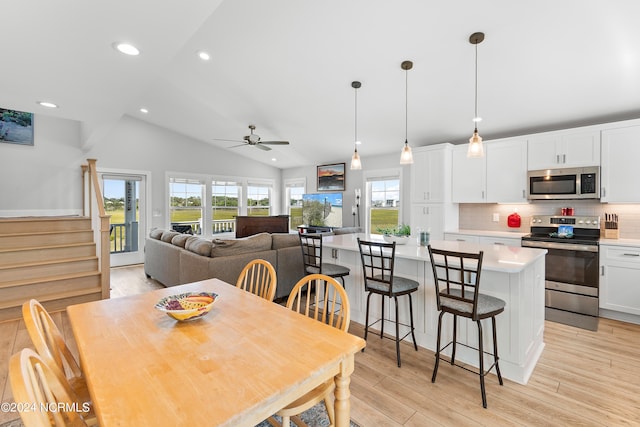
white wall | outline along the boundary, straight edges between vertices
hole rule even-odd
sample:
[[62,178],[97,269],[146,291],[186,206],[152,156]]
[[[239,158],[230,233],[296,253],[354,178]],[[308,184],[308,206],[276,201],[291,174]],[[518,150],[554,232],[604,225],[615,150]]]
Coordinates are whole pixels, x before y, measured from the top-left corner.
[[[361,157],[363,169],[353,171],[349,169],[350,163],[350,158],[344,159],[337,159],[335,163],[346,162],[346,182],[345,191],[343,194],[343,226],[352,226],[354,221],[351,207],[355,205],[355,189],[358,188],[362,190],[362,195],[360,211],[361,221],[361,226],[364,227],[364,207],[365,191],[364,172],[369,171],[396,168],[402,168],[401,196],[401,215],[400,222],[410,223],[410,178],[411,166],[402,166],[399,162],[399,149],[397,155],[393,154],[389,154],[370,157]],[[307,187],[305,191],[308,193],[313,193],[317,191],[317,165],[286,169],[282,171],[282,180],[298,178],[306,178]]]
[[122,117],[102,141],[97,142],[87,152],[83,152],[80,141],[80,124],[76,121],[36,116],[34,121],[35,137],[34,146],[23,146],[12,144],[0,144],[0,216],[80,214],[82,209],[82,194],[81,165],[89,158],[96,158],[98,168],[151,172],[151,210],[162,214],[153,218],[151,227],[165,227],[166,171],[174,172],[273,179],[275,191],[273,205],[276,211],[273,215],[280,214],[282,177],[280,169],[251,160],[157,126],[126,116]]
[[34,115],[34,146],[27,146],[4,143],[0,143],[0,216],[23,216],[80,214],[82,206],[81,173],[80,166],[85,158],[80,147],[80,124],[76,121],[52,118],[46,116]]
[[[151,171],[151,209],[154,214],[150,227],[165,227],[168,223],[165,217],[167,200],[166,187],[166,171],[173,172],[273,179],[275,192],[272,206],[277,208],[282,204],[278,189],[282,186],[280,169],[266,165],[206,144],[202,142],[125,115],[113,130],[106,136],[105,140],[95,146],[87,153],[87,157],[97,159],[98,168]],[[273,211],[274,215],[281,213]]]

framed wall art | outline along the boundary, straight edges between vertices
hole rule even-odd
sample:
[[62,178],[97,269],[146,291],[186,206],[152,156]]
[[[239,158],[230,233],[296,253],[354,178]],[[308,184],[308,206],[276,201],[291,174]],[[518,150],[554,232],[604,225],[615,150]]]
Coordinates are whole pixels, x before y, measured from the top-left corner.
[[325,165],[317,166],[317,191],[345,191],[345,162]]
[[24,112],[20,111],[0,108],[0,142],[24,145],[34,145],[33,120],[33,113]]

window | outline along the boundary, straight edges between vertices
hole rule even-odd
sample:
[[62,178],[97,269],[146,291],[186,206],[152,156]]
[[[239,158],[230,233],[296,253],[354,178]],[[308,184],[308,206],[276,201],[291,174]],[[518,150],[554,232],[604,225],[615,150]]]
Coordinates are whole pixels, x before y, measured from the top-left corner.
[[249,183],[247,187],[247,216],[266,216],[270,215],[271,208],[270,207],[271,185],[267,184],[263,184]]
[[290,230],[296,230],[298,226],[303,224],[302,209],[302,197],[305,192],[305,179],[297,179],[295,180],[291,180],[285,183],[286,195],[286,211],[289,216],[289,226]]
[[195,233],[200,234],[203,215],[203,200],[205,192],[205,186],[203,182],[199,180],[183,178],[169,178],[170,196],[170,220],[172,228],[176,228],[176,226],[190,226]]
[[214,234],[233,231],[236,216],[240,215],[240,205],[242,184],[234,181],[218,181],[214,180],[212,184],[212,233]]
[[400,176],[388,176],[386,177],[372,177],[367,179],[367,185],[368,229],[370,233],[379,233],[378,229],[394,227],[399,224],[400,214],[399,210],[400,204]]

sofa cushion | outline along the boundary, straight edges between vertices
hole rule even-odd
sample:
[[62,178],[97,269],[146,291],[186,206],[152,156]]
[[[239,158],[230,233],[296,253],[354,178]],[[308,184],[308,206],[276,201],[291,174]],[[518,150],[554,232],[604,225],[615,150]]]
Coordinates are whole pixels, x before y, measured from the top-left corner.
[[150,231],[150,238],[157,239],[155,240],[160,240],[162,236],[162,234],[167,230],[159,229],[155,229]]
[[210,256],[212,247],[212,242],[206,239],[196,236],[189,236],[186,241],[185,245],[185,249],[191,252],[204,256]]
[[164,242],[171,243],[172,239],[177,235],[181,233],[179,233],[174,231],[165,231],[162,235],[161,240]]
[[272,249],[276,249],[275,250],[287,247],[298,246],[300,245],[299,237],[298,234],[280,233],[274,233],[271,235],[272,239]]
[[194,236],[187,234],[182,234],[181,232],[181,234],[174,236],[171,241],[172,244],[180,247],[185,248],[186,243],[189,238]]
[[262,233],[245,238],[233,240],[226,240],[214,239],[211,251],[211,256],[216,257],[236,255],[270,250],[272,245],[272,236],[268,233]]

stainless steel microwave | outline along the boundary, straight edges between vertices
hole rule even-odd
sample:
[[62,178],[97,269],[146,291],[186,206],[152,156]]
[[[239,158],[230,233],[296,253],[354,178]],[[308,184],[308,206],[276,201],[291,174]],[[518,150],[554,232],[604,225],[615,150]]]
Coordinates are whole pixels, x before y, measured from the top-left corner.
[[527,177],[528,181],[527,192],[528,190],[527,198],[530,200],[552,200],[575,199],[600,199],[600,167],[585,167],[581,168],[547,169],[541,170],[528,171]]

